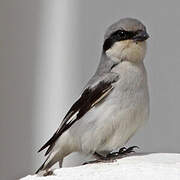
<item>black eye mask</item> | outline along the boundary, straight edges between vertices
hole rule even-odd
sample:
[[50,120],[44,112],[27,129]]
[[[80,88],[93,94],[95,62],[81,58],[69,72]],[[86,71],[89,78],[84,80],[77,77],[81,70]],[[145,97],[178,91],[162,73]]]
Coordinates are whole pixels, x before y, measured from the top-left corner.
[[107,39],[105,41],[103,45],[103,50],[104,52],[110,48],[111,48],[114,43],[118,41],[124,40],[133,39],[133,37],[137,34],[136,32],[121,30],[117,30],[116,32],[112,33],[110,37]]

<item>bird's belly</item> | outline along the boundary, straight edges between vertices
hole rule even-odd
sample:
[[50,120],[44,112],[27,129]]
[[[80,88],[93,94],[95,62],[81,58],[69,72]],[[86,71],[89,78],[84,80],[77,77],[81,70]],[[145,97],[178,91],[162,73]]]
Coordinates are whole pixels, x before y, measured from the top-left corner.
[[144,122],[145,118],[137,112],[133,110],[125,110],[123,111],[119,111],[121,112],[117,113],[117,117],[115,118],[110,122],[109,121],[109,125],[106,129],[106,131],[109,131],[109,136],[104,136],[102,143],[98,146],[97,151],[101,152],[106,151],[111,151],[121,147],[125,145],[126,143],[130,138],[142,124]]
[[91,109],[79,120],[69,129],[70,133],[75,142],[78,146],[79,151],[81,151],[89,153],[97,151],[110,151],[119,147],[123,146],[136,131],[143,123],[148,118],[149,112],[149,104],[148,89],[143,64],[136,66],[128,62],[124,62],[119,65],[119,71],[117,66],[115,70],[120,73],[120,78],[117,82],[113,84],[114,88],[110,94],[103,100],[102,100],[95,106]]
[[[132,99],[130,104],[125,107],[127,108],[121,106],[120,104],[116,103],[111,98],[91,109],[79,122],[75,123],[75,127],[71,129],[72,135],[76,138],[76,142],[78,142],[80,151],[87,153],[98,151],[98,152],[103,151],[111,151],[116,149],[124,145],[129,139],[148,117],[148,108],[146,104],[134,104]],[[122,97],[120,101],[123,101]],[[127,100],[126,101],[127,104]]]
[[[104,129],[104,133],[105,132],[109,131],[109,134],[105,136],[104,137],[103,141],[100,144],[97,149],[99,151],[111,151],[123,146],[143,123],[147,118],[148,117],[148,113],[146,108],[142,107],[138,106],[140,107],[133,108],[129,108],[121,110],[115,110],[111,116],[109,118],[109,122],[107,119],[107,121],[108,123]],[[110,119],[112,116],[114,118]]]

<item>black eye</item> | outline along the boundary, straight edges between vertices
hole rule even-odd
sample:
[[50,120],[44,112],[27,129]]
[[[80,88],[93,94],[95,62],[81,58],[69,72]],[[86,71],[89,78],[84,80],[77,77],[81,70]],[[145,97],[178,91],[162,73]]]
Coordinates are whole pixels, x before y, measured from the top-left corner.
[[122,30],[118,30],[113,33],[109,36],[110,37],[106,39],[103,45],[103,50],[105,51],[110,48],[111,48],[114,43],[118,41],[129,40],[127,39],[132,39],[134,35],[134,32],[130,31],[126,31],[121,29]]
[[130,33],[124,30],[118,30],[112,34],[111,37],[114,39],[116,39],[116,41],[119,41],[128,39],[129,35],[128,37],[129,34]]
[[118,34],[122,36],[126,35],[125,34],[125,31],[121,30],[120,30]]
[[115,32],[110,36],[114,37],[119,36],[117,37],[122,37],[126,36],[126,31],[122,30],[119,30]]

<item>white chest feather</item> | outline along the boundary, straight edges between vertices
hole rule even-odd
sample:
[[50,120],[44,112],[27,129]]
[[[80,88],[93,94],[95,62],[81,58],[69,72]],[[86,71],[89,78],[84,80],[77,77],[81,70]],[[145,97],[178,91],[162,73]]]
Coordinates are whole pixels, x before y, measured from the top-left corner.
[[115,86],[111,94],[107,96],[106,100],[96,106],[89,111],[80,121],[76,123],[76,130],[71,134],[77,133],[75,137],[79,137],[78,141],[80,140],[79,144],[80,144],[81,151],[85,152],[104,151],[110,151],[117,148],[123,146],[136,131],[143,123],[144,121],[148,119],[149,109],[149,104],[148,91],[147,87],[145,70],[142,62],[138,66],[134,65],[130,62],[123,62],[112,70],[120,74],[120,80],[113,85]]
[[134,62],[142,61],[144,58],[146,51],[146,43],[145,41],[141,42],[135,42],[132,40],[123,40],[125,41],[121,41],[114,43],[114,44],[111,48],[106,51],[106,54],[113,59],[115,59],[121,61],[123,59]]
[[[109,132],[109,134],[105,140],[104,146],[99,146],[101,147],[99,151],[107,150],[111,150],[112,147],[117,148],[123,146],[136,131],[140,127],[141,127],[145,120],[147,120],[149,115],[149,99],[147,83],[146,72],[143,63],[136,65],[129,62],[124,62],[119,65],[121,67],[116,67],[113,71],[120,74],[120,80],[113,85],[115,86],[114,90],[108,98],[106,99],[107,101],[103,106],[104,111],[103,115],[101,119],[104,124],[106,120],[107,125],[104,130],[104,132]],[[107,110],[107,114],[106,112],[105,108]]]

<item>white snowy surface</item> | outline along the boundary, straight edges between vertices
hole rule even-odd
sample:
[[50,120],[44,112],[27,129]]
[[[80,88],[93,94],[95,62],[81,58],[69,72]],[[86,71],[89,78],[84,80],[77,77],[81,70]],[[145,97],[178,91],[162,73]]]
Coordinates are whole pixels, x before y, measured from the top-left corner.
[[56,169],[54,172],[55,175],[51,176],[41,177],[37,175],[28,175],[20,180],[102,180],[119,180],[117,179],[124,180],[176,180],[180,180],[180,154],[160,153],[150,153],[148,154],[139,154],[133,155],[120,159],[115,162],[111,163],[102,163],[90,164],[76,167]]

